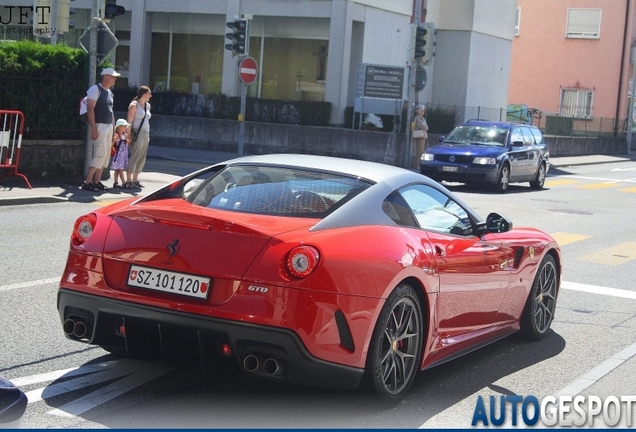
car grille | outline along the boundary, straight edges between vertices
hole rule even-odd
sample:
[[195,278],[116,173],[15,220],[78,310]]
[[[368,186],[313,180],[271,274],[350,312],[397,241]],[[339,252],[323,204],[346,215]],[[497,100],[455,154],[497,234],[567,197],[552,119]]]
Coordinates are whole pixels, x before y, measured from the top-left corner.
[[[462,164],[471,164],[474,158],[473,156],[455,155],[441,155],[437,154],[439,155],[435,155],[435,160],[441,162],[455,163]],[[451,157],[455,159],[453,161],[449,160]]]

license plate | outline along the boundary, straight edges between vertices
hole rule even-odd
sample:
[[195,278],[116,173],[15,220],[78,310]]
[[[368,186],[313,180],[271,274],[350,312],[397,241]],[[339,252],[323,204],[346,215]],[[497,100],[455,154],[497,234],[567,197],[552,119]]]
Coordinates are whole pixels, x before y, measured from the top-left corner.
[[176,294],[201,299],[207,299],[210,287],[210,278],[187,274],[132,265],[129,271],[127,284],[134,287],[145,288],[158,291]]
[[443,166],[442,169],[442,171],[449,172],[457,172],[458,168],[454,166]]

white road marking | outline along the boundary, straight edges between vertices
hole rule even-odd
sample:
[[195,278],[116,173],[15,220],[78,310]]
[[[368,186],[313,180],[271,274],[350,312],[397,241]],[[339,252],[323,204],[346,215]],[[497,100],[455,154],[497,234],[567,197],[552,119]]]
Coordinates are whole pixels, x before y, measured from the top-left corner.
[[44,387],[25,392],[29,404],[34,403],[90,386],[107,381],[117,380],[116,381],[91,393],[48,412],[48,414],[64,417],[73,417],[81,414],[156,378],[168,372],[173,369],[162,364],[139,362],[128,359],[124,359],[82,366],[77,368],[73,368],[11,379],[12,383],[19,387],[47,382],[65,378],[62,382],[50,384]]
[[581,376],[571,383],[557,392],[554,396],[569,395],[574,396],[578,394],[618,367],[625,362],[636,355],[636,343],[634,343]]
[[12,379],[11,380],[12,383],[19,387],[34,384],[55,380],[63,376],[68,377],[91,373],[111,366],[117,363],[117,361],[108,361],[110,362],[105,362],[82,366],[78,368],[72,368],[34,375]]
[[0,292],[5,291],[13,290],[14,289],[25,288],[59,282],[61,277],[57,277],[55,278],[51,278],[27,282],[17,283],[6,285],[0,285]]
[[118,377],[123,374],[113,372],[109,370],[105,370],[105,371],[83,376],[43,387],[25,393],[28,399],[28,403],[30,404],[57,396],[63,394],[77,390],[81,388],[107,381],[111,380]]
[[563,281],[561,285],[562,289],[572,290],[585,292],[593,294],[618,297],[636,300],[636,291],[624,290],[613,288],[598,286],[582,284],[573,282],[569,282]]
[[64,417],[72,417],[80,415],[87,411],[121,395],[166,373],[172,369],[162,364],[147,363],[142,367],[138,364],[129,365],[128,368],[117,369],[117,376],[128,375],[123,378],[109,385],[64,405],[59,408],[49,411],[48,414]]

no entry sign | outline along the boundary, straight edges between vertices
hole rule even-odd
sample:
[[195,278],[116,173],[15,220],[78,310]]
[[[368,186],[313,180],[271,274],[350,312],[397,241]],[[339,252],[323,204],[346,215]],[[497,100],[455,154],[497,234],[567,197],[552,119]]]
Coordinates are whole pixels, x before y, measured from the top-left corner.
[[239,75],[241,80],[244,84],[249,85],[255,81],[257,73],[257,64],[255,60],[251,57],[245,57],[241,62],[239,66]]

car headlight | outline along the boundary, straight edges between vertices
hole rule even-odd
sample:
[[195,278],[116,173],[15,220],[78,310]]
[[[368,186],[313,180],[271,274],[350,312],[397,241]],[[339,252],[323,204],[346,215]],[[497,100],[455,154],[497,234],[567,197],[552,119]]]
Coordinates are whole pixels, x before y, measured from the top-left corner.
[[423,153],[421,157],[421,161],[432,161],[434,160],[434,156],[433,154]]
[[480,165],[496,165],[496,160],[495,158],[487,157],[475,157],[473,160],[473,164]]

